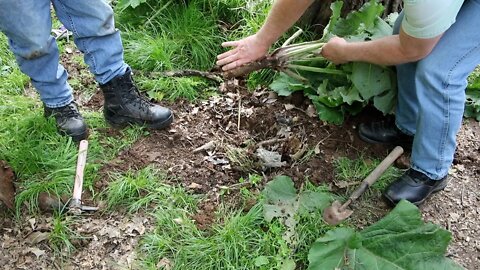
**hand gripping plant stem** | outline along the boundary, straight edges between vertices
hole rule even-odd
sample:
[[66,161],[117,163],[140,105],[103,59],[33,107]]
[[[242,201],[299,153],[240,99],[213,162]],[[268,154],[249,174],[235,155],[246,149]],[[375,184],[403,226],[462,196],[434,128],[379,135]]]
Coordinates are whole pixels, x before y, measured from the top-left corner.
[[224,73],[223,76],[227,79],[244,76],[254,71],[265,69],[270,69],[280,71],[302,82],[306,82],[309,81],[300,74],[299,71],[306,71],[318,73],[340,75],[346,75],[346,73],[340,70],[336,70],[316,67],[311,66],[310,63],[315,62],[328,62],[321,54],[321,50],[325,43],[319,40],[315,41],[299,43],[290,45],[291,42],[303,32],[299,30],[282,45],[282,46],[263,58],[253,62]]

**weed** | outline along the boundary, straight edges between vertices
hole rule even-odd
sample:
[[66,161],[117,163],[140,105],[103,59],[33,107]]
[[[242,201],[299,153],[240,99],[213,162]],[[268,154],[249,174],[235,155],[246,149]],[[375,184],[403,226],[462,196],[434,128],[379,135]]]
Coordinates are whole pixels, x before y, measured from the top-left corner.
[[275,258],[281,241],[281,234],[273,231],[266,232],[262,229],[265,224],[263,218],[261,207],[257,205],[247,213],[226,211],[220,214],[223,218],[223,225],[213,224],[209,233],[201,232],[190,219],[189,214],[182,209],[173,209],[157,213],[157,229],[142,240],[141,251],[145,255],[144,262],[148,268],[153,269],[162,259],[170,262],[172,269],[219,269],[256,269],[255,260],[261,256],[265,257],[273,263],[259,269],[272,269],[267,266],[275,265]]
[[165,184],[168,178],[166,174],[150,166],[134,173],[130,171],[123,175],[116,173],[112,176],[113,180],[105,192],[108,209],[115,207],[126,207],[129,212],[135,212],[141,209],[147,208],[151,206],[160,207],[167,202],[171,201],[184,206],[188,206],[192,204],[190,198],[185,194],[183,190]]
[[205,80],[197,78],[181,77],[178,78],[174,77],[159,78],[154,80],[142,77],[139,77],[137,80],[140,88],[148,93],[149,97],[155,100],[164,100],[162,99],[175,100],[181,98],[183,98],[191,101],[201,97],[204,92],[203,90],[208,89],[208,85]]
[[[337,159],[335,163],[336,173],[337,178],[341,181],[351,182],[361,181],[369,175],[375,168],[380,162],[380,160],[368,160],[361,156],[359,159],[353,160],[343,157]],[[401,171],[398,169],[393,167],[389,167],[370,189],[378,191],[384,190],[393,179],[395,179],[401,175]],[[352,191],[352,188],[347,188],[347,193]],[[355,187],[356,185],[352,185]]]
[[52,220],[53,225],[52,230],[49,235],[49,243],[51,248],[58,254],[68,254],[72,253],[76,249],[72,242],[72,241],[81,237],[73,230],[70,227],[73,223],[72,217],[63,215],[56,212],[53,217],[53,222]]
[[243,172],[250,172],[254,171],[257,166],[256,162],[253,158],[249,153],[248,149],[244,148],[240,148],[231,146],[227,146],[226,151],[227,158],[229,159],[230,163],[234,166],[239,170]]

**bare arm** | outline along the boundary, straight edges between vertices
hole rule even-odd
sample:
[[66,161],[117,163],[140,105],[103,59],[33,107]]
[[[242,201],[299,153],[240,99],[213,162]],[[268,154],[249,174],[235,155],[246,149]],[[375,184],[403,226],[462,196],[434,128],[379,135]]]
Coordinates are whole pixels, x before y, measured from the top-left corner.
[[359,61],[382,65],[394,65],[417,61],[427,56],[433,49],[440,39],[441,35],[433,38],[425,39],[415,38],[408,35],[401,29],[399,34],[381,38],[377,40],[364,42],[355,42],[349,43],[340,38],[333,38],[323,47],[322,52],[324,57],[337,64],[353,61]]
[[222,66],[224,71],[236,68],[250,62],[260,59],[266,55],[270,46],[278,40],[302,15],[313,2],[313,0],[277,0],[273,5],[265,23],[259,31],[255,34],[238,41],[234,41],[226,42],[221,45],[224,47],[234,47],[233,49],[218,56],[217,65]]
[[313,0],[277,0],[273,5],[268,17],[266,21],[262,27],[257,34],[260,39],[264,39],[267,44],[269,44],[269,47],[279,39],[289,28],[293,26],[303,14],[306,10],[313,2]]

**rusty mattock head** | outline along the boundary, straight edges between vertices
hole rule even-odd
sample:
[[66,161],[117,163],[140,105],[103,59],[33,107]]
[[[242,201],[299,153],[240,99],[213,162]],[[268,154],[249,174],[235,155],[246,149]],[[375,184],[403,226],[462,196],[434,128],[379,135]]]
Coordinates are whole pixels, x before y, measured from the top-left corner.
[[346,209],[346,204],[342,205],[339,201],[334,201],[331,206],[327,207],[324,211],[323,214],[323,218],[326,223],[332,225],[336,225],[340,223],[352,215],[353,211],[347,208]]

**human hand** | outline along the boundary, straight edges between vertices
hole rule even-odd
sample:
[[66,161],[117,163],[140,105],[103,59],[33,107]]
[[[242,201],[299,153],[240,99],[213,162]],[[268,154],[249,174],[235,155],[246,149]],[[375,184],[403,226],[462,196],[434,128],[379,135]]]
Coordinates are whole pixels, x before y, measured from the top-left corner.
[[348,43],[345,39],[338,37],[332,37],[322,48],[321,54],[324,57],[335,64],[341,64],[349,62],[348,56],[345,50],[345,48]]
[[265,57],[269,49],[270,45],[260,39],[259,39],[257,35],[253,35],[237,41],[224,42],[222,45],[224,47],[234,47],[234,48],[216,57],[218,60],[216,64],[222,67],[223,71],[227,71],[241,66],[259,59]]

